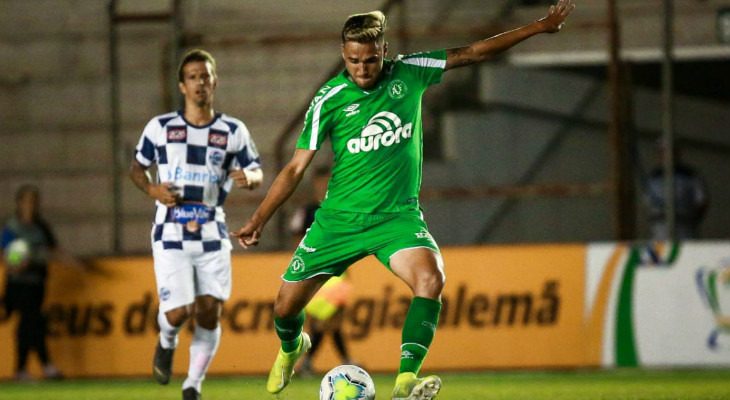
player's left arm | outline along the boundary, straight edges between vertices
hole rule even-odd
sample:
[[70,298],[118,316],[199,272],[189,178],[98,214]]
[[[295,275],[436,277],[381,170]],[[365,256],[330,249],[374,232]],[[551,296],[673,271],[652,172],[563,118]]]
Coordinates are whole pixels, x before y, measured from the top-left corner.
[[576,6],[569,0],[559,0],[556,5],[551,6],[547,16],[530,24],[514,30],[508,31],[487,39],[479,41],[463,47],[447,49],[447,54],[445,70],[479,63],[491,59],[519,43],[535,35],[543,33],[555,33],[560,31],[566,19]]
[[236,138],[240,141],[234,146],[238,150],[235,156],[236,162],[233,167],[228,176],[234,183],[236,187],[252,190],[260,186],[263,181],[263,172],[260,166],[260,162],[258,150],[248,129],[242,121],[236,120],[238,126]]

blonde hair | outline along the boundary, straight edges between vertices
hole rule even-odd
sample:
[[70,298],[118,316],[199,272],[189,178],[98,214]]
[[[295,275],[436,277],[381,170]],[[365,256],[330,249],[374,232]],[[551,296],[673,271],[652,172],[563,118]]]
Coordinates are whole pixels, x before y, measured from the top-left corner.
[[377,10],[366,13],[350,15],[343,26],[341,39],[343,43],[350,41],[354,41],[359,43],[363,43],[376,41],[381,44],[384,40],[384,35],[386,28],[386,18],[383,12]]
[[211,71],[213,76],[217,76],[216,62],[213,56],[208,52],[204,50],[200,49],[195,49],[188,52],[183,58],[178,68],[178,76],[179,82],[184,82],[184,77],[183,70],[186,64],[193,62],[206,62],[211,64]]

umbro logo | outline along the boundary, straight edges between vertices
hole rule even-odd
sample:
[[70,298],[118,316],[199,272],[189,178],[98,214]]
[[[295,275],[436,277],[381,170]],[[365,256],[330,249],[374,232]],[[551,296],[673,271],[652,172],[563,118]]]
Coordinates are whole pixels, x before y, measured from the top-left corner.
[[360,112],[361,111],[356,109],[360,106],[356,103],[349,106],[342,110],[342,111],[347,113],[346,116],[349,117],[354,115]]

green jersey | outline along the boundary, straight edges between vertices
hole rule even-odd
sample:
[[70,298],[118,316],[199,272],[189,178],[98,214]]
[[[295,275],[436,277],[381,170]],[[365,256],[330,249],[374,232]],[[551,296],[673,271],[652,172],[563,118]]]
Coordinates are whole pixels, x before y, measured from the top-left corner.
[[329,135],[334,156],[334,165],[326,196],[321,205],[323,209],[368,213],[415,210],[419,208],[418,197],[421,183],[423,154],[422,149],[421,102],[423,93],[430,85],[440,82],[445,67],[446,52],[441,50],[398,57],[392,60],[385,60],[379,83],[372,90],[363,90],[350,80],[346,70],[325,84],[314,98],[306,115],[304,128],[296,148],[318,150]]

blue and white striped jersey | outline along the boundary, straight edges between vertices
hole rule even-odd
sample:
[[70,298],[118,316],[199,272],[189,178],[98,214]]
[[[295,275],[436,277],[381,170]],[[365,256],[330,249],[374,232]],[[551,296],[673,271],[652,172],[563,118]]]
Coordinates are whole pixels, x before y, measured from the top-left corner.
[[247,169],[261,168],[259,154],[248,130],[242,121],[224,114],[216,114],[212,122],[204,126],[195,126],[186,121],[181,111],[155,116],[145,127],[135,151],[135,158],[143,167],[148,168],[157,163],[157,183],[171,182],[175,191],[180,194],[182,202],[202,203],[211,208],[213,214],[211,220],[201,225],[199,230],[191,232],[182,224],[174,221],[171,210],[157,201],[152,237],[153,241],[162,241],[165,248],[183,248],[183,244],[192,250],[214,251],[220,249],[222,239],[228,240],[228,230],[225,224],[225,215],[222,207],[229,192],[233,186],[233,181],[227,175],[236,168]]

